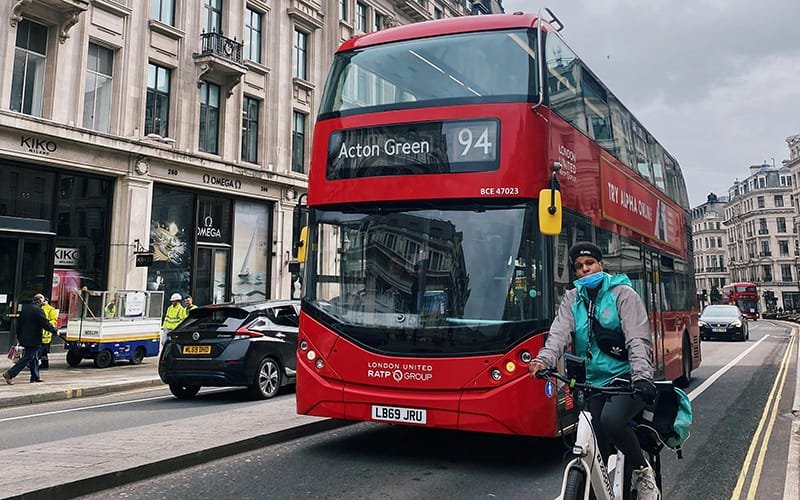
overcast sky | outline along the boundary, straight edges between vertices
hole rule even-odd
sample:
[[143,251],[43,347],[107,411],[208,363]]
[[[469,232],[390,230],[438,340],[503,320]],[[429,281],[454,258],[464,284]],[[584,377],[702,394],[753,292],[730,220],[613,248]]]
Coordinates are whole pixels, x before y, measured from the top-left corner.
[[704,202],[709,191],[724,196],[735,179],[747,178],[750,164],[780,162],[790,157],[785,138],[800,133],[800,0],[560,0],[543,3],[539,0],[503,0],[506,13],[518,11],[536,13],[542,7],[549,7],[565,26],[561,33],[571,47],[680,164],[684,173],[692,207]]

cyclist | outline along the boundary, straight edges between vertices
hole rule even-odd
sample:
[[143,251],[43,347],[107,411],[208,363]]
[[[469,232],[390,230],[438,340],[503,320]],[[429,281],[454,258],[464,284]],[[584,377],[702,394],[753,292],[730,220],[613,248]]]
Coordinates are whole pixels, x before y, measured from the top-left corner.
[[534,378],[539,370],[554,366],[568,345],[572,344],[573,353],[583,358],[586,364],[586,381],[596,385],[607,385],[617,378],[625,378],[633,382],[636,396],[597,396],[587,402],[596,431],[599,448],[606,462],[611,453],[611,444],[624,453],[632,468],[632,489],[636,490],[638,499],[657,500],[661,497],[656,484],[654,470],[645,459],[634,431],[627,423],[656,397],[651,358],[651,333],[645,305],[624,274],[612,275],[603,272],[603,256],[599,247],[589,242],[578,242],[569,249],[569,260],[576,273],[575,288],[565,293],[545,344],[529,365],[529,371]]

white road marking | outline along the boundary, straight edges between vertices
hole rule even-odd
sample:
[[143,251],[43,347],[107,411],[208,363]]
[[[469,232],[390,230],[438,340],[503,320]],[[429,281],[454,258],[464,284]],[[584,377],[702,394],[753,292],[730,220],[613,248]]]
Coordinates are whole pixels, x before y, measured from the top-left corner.
[[754,344],[716,372],[688,394],[690,401],[692,401],[709,387],[718,379],[756,348],[762,342],[770,336],[766,335],[756,342]]
[[[22,415],[14,417],[9,417],[0,419],[0,423],[26,419],[67,413],[94,409],[110,407],[136,403],[160,400],[169,399],[174,399],[174,396],[168,395],[170,396],[162,396],[125,401],[115,402],[60,410],[56,410],[52,411],[26,415]],[[202,393],[205,394],[227,390],[230,388],[205,389]]]

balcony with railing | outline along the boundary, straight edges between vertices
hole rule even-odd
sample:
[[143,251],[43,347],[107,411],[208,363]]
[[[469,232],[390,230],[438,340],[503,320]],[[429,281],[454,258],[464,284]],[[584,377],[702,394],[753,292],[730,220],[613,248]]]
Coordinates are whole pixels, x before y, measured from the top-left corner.
[[207,80],[228,88],[227,95],[230,96],[234,87],[239,83],[243,75],[247,74],[247,69],[243,62],[243,43],[225,36],[220,32],[202,33],[200,37],[200,52],[192,54],[198,70],[198,85]]
[[428,0],[395,0],[396,7],[415,22],[433,19],[428,9]]

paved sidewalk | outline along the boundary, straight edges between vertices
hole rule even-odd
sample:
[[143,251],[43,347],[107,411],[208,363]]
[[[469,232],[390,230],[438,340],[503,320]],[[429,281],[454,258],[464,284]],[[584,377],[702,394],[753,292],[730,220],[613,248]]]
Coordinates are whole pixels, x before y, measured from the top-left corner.
[[[132,365],[128,362],[124,361],[103,369],[93,367],[93,360],[86,359],[77,367],[69,367],[63,345],[53,345],[50,355],[50,369],[41,371],[42,383],[29,383],[30,373],[26,368],[14,379],[14,385],[8,385],[0,378],[0,408],[50,401],[89,396],[162,384],[157,372],[158,357],[146,357],[141,365]],[[12,365],[5,355],[0,360],[0,373],[8,370]]]
[[[208,416],[192,417],[97,434],[90,439],[84,437],[68,438],[34,446],[0,450],[0,498],[71,498],[203,463],[349,424],[343,421],[296,415],[295,397],[278,397],[263,405],[255,405],[234,409],[225,413],[224,432],[216,432],[208,428]],[[20,373],[9,386],[0,379],[0,408],[100,394],[162,384],[157,374],[157,357],[147,357],[141,365],[130,365],[127,361],[104,369],[95,368],[91,360],[85,360],[76,368],[67,365],[63,349],[59,344],[50,355],[50,369],[42,372],[43,383],[30,384],[28,370]],[[0,362],[0,371],[6,371],[12,364],[4,356]],[[41,474],[43,466],[49,473]]]
[[252,405],[226,411],[224,426],[217,430],[209,428],[209,416],[192,417],[97,434],[88,439],[84,436],[0,451],[0,498],[50,499],[72,498],[215,460],[345,425],[343,421],[296,415],[294,397],[278,397],[263,405]]

